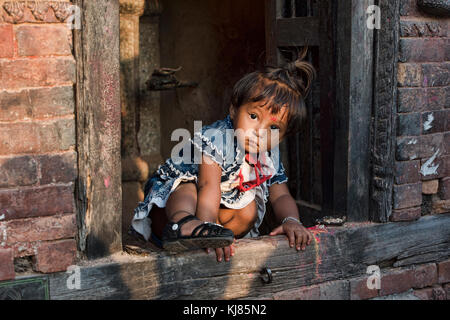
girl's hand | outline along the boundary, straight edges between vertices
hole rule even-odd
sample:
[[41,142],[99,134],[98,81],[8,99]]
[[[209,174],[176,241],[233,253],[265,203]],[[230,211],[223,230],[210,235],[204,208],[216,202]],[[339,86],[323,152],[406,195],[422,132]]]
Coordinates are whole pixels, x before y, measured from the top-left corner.
[[[224,248],[218,248],[214,249],[216,253],[217,261],[220,262],[221,262],[224,258],[227,263],[230,259],[232,255],[233,256],[235,251],[234,244],[234,243],[229,246]],[[206,251],[208,255],[210,253],[212,249],[208,248],[207,247]]]
[[283,224],[274,229],[269,235],[272,236],[286,234],[289,241],[290,247],[293,247],[295,242],[297,251],[301,249],[301,250],[305,250],[306,246],[310,244],[312,240],[312,234],[305,228],[300,224],[294,221],[288,220]]

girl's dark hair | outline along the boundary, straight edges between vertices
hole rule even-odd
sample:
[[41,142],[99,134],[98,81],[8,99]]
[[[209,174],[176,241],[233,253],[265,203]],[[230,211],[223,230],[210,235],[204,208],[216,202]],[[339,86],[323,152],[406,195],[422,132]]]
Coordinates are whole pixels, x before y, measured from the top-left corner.
[[231,100],[232,107],[238,109],[242,105],[250,102],[265,101],[274,114],[279,112],[281,108],[288,107],[288,125],[287,134],[291,134],[297,132],[307,113],[304,101],[310,91],[312,82],[316,74],[314,67],[310,63],[303,60],[307,52],[307,47],[295,61],[288,63],[283,67],[265,66],[263,69],[247,74],[236,83],[233,89]]

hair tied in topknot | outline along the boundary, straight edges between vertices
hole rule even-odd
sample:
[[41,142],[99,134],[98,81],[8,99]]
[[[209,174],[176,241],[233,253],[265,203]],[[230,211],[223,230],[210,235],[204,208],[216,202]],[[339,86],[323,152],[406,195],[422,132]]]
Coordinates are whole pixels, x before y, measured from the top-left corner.
[[298,79],[298,88],[300,92],[304,98],[308,95],[311,89],[312,82],[316,76],[316,72],[312,64],[304,60],[308,51],[308,47],[304,47],[302,51],[299,54],[297,60],[290,62],[286,64],[285,69],[294,77]]

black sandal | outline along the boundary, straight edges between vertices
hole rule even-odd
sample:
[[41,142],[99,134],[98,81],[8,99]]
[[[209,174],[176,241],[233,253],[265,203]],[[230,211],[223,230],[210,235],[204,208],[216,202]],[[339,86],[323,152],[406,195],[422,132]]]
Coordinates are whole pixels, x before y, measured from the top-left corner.
[[202,248],[220,248],[228,246],[232,244],[234,240],[234,235],[232,231],[214,223],[205,222],[194,229],[190,236],[181,236],[181,226],[187,222],[195,219],[200,220],[191,214],[177,221],[176,223],[170,222],[164,227],[162,238],[162,245],[165,250],[173,252],[179,252]]

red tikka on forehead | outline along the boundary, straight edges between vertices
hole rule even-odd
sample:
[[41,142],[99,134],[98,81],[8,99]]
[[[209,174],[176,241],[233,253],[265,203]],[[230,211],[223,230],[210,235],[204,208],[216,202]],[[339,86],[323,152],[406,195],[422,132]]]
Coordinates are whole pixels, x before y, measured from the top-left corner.
[[276,122],[279,120],[277,118],[272,116],[270,119],[272,121]]

